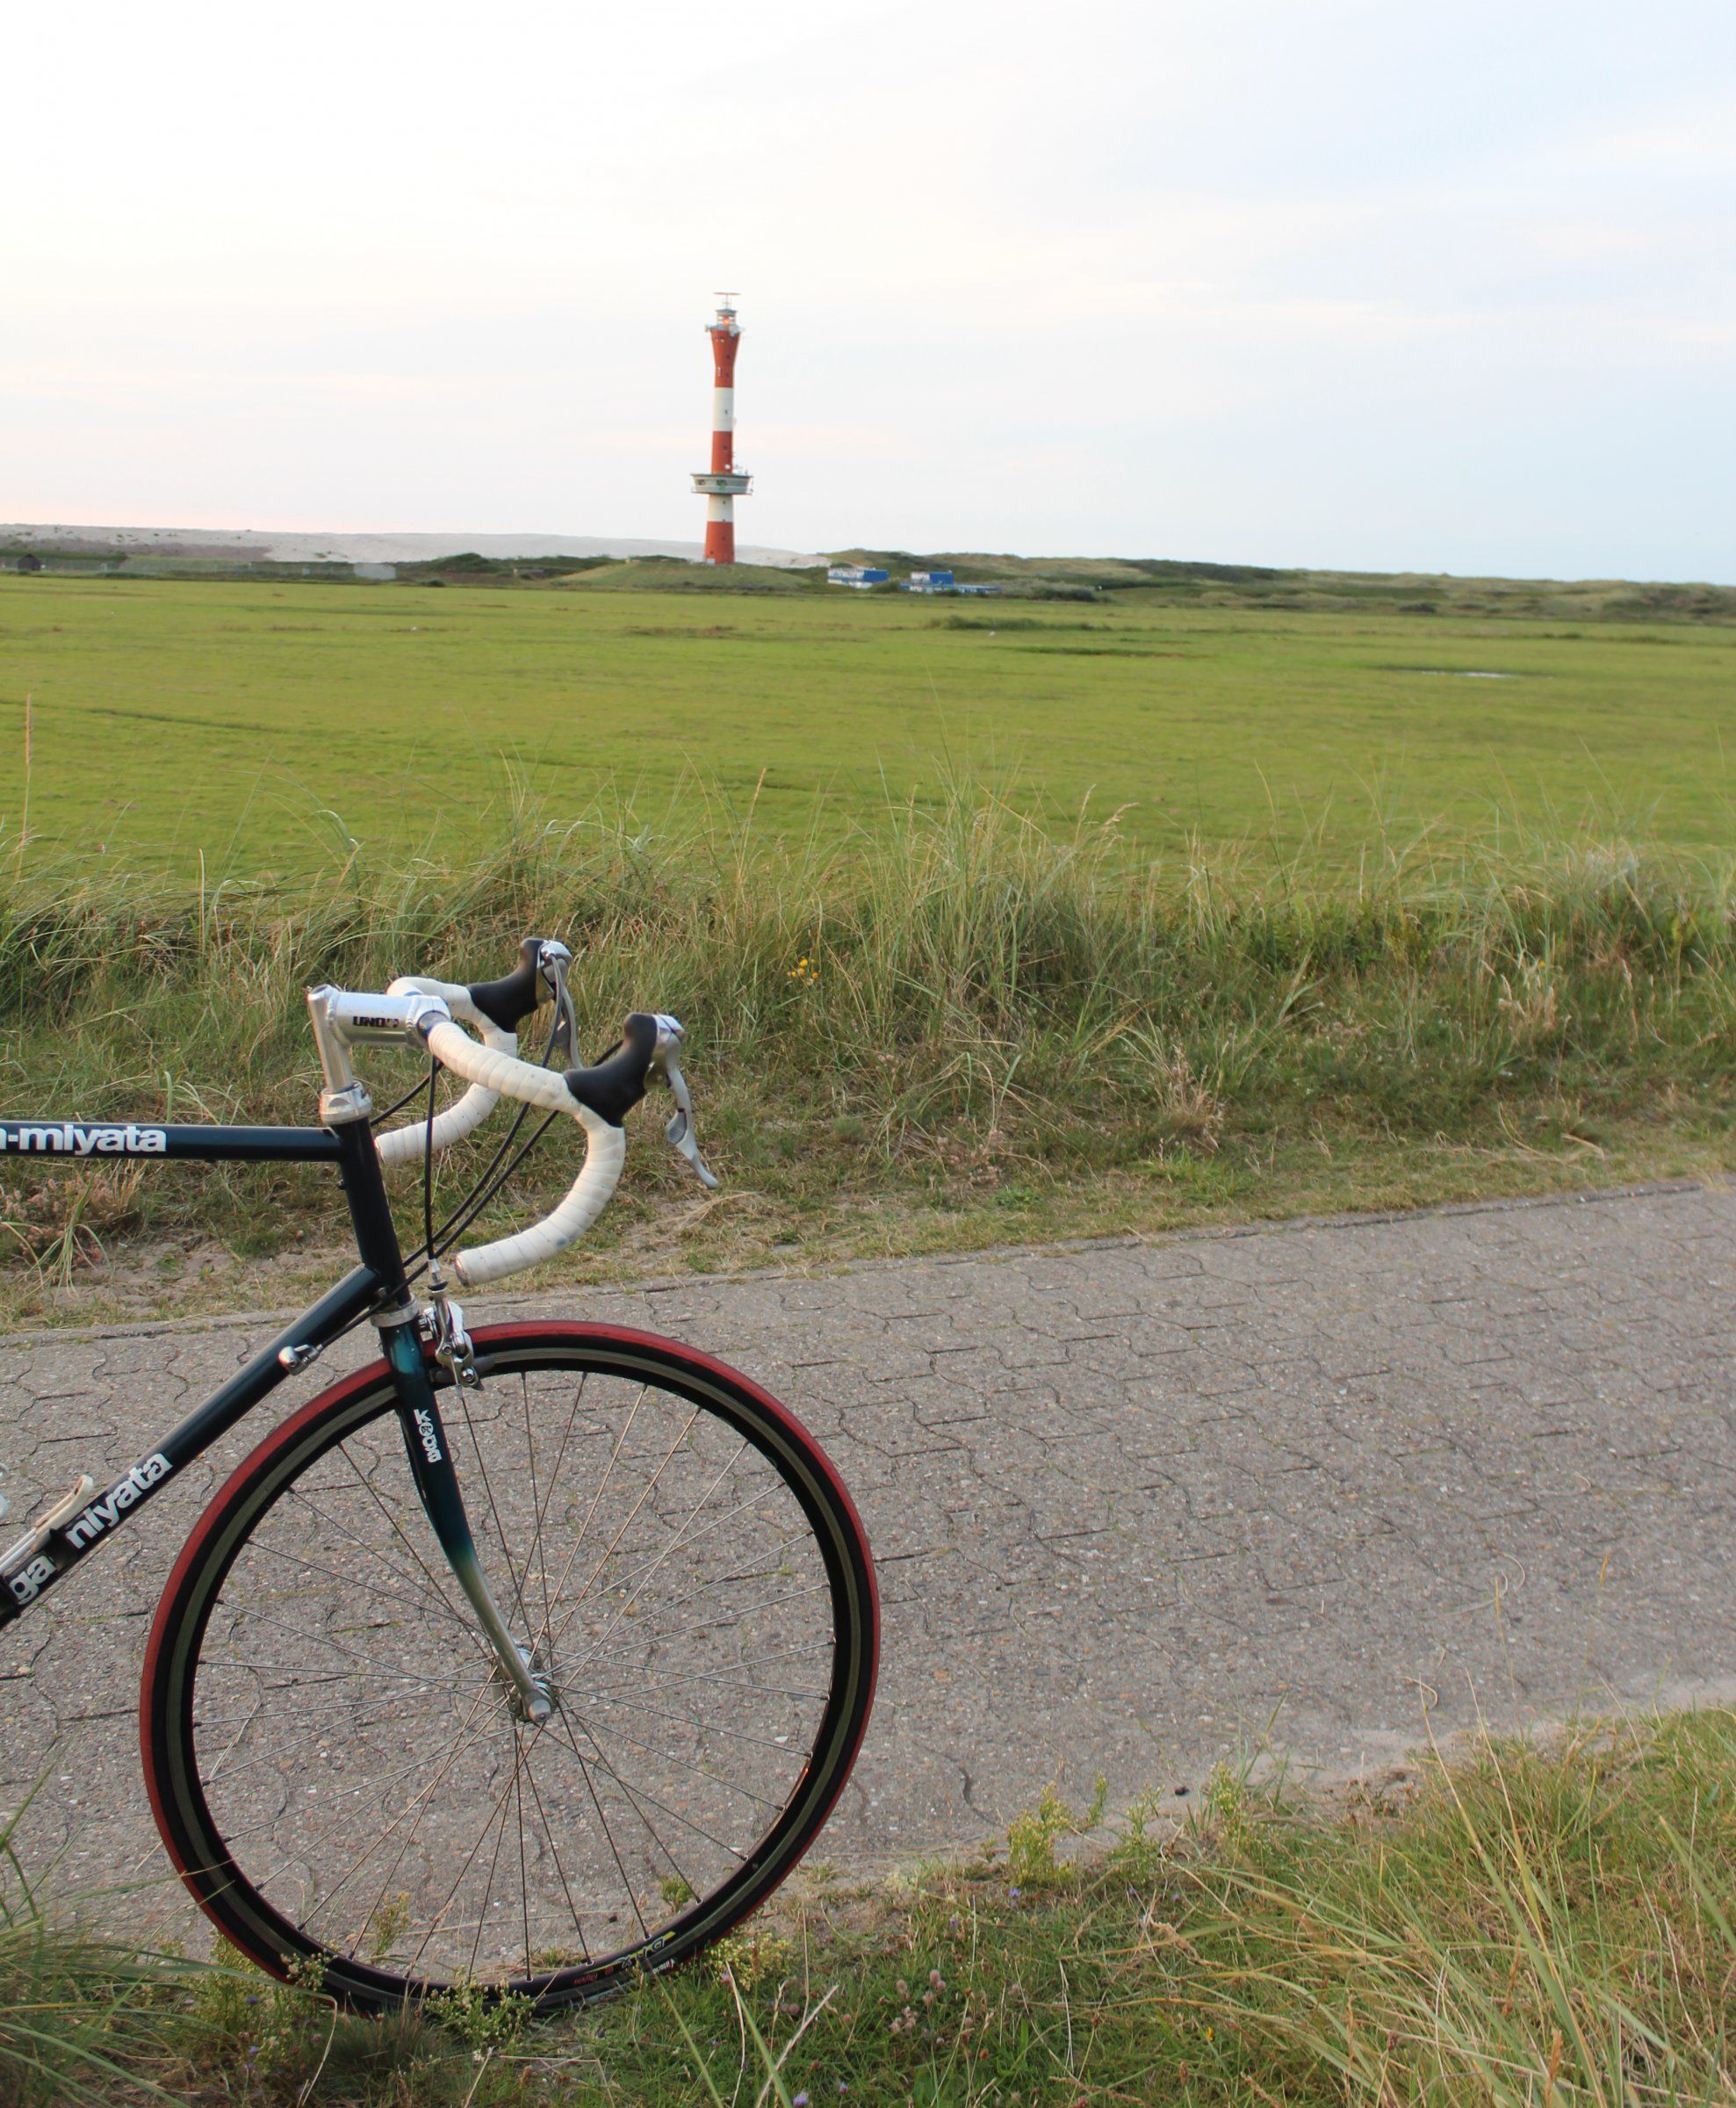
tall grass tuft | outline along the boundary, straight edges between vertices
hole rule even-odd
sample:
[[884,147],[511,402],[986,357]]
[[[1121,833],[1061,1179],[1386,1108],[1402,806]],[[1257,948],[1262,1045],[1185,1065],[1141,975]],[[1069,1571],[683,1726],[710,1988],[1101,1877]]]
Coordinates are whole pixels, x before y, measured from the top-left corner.
[[181,1965],[167,1958],[143,1956],[58,1920],[45,1909],[14,1846],[22,1807],[0,1819],[0,2108],[60,2108],[140,2097],[130,2083],[162,2047],[162,2003],[182,1977]]
[[1713,1711],[1642,1729],[1582,1731],[1555,1750],[1491,1743],[1452,1768],[1431,1765],[1419,1799],[1400,1821],[1353,1822],[1326,1840],[1235,1799],[1215,1823],[1214,1850],[1187,1870],[1189,1938],[1200,1965],[1188,1982],[1172,1979],[1161,1996],[1284,2097],[1533,2108],[1736,2100],[1728,1993],[1736,1975],[1736,1812],[1727,1789],[1736,1758],[1736,1719]]
[[[750,2097],[772,2058],[790,2099],[942,2102],[961,2108],[1173,2102],[1207,2108],[1700,2108],[1736,2101],[1730,2011],[1736,1959],[1736,1718],[1711,1711],[1577,1729],[1546,1744],[1487,1739],[1329,1811],[1221,1771],[1179,1836],[1136,1808],[1113,1848],[1062,1862],[1049,1844],[1070,1815],[1050,1794],[1009,1832],[1007,1848],[963,1869],[929,1867],[875,1895],[824,1886],[716,1989],[695,1971],[670,1983],[679,2032],[656,2005],[599,2017],[591,2045],[600,2072],[578,2099]],[[750,2046],[731,2007],[745,1999],[755,2028]]]
[[158,2099],[267,2108],[612,2108],[619,2103],[900,2103],[971,2108],[1053,2108],[1174,2102],[1199,2108],[1705,2108],[1736,2102],[1731,1990],[1736,1981],[1736,1715],[1712,1710],[1578,1728],[1544,1743],[1489,1739],[1322,1806],[1221,1771],[1179,1831],[1149,1806],[1130,1810],[1110,1846],[1062,1857],[1055,1842],[1097,1822],[1102,1801],[1077,1817],[1051,1792],[975,1859],[854,1881],[825,1869],[698,1962],[590,2012],[541,2019],[461,1990],[380,2020],[339,2015],[316,1992],[272,1985],[248,1969],[167,1962],[48,1933],[32,1907],[0,1938],[0,2104]]
[[[1534,844],[1505,858],[1446,859],[1418,843],[1342,884],[1202,852],[1180,865],[1148,862],[1107,819],[1055,833],[1001,798],[960,789],[848,837],[787,841],[716,804],[654,831],[609,810],[558,822],[522,799],[495,848],[460,867],[421,857],[376,863],[351,847],[313,882],[217,881],[182,889],[141,876],[30,865],[0,891],[0,1018],[6,1029],[6,1110],[75,1116],[307,1118],[315,1085],[302,992],[320,978],[373,986],[406,970],[474,979],[504,971],[526,930],[564,936],[575,948],[577,994],[594,1054],[632,1007],[672,1007],[688,1019],[710,1131],[731,1169],[770,1184],[818,1163],[835,1185],[954,1187],[1146,1166],[1289,1132],[1468,1137],[1490,1132],[1504,1106],[1540,1107],[1587,1138],[1599,1118],[1664,1103],[1725,1104],[1736,1042],[1736,858],[1692,860],[1600,841]],[[201,1187],[207,1209],[258,1187],[234,1177]],[[170,1205],[158,1180],[140,1205]]]

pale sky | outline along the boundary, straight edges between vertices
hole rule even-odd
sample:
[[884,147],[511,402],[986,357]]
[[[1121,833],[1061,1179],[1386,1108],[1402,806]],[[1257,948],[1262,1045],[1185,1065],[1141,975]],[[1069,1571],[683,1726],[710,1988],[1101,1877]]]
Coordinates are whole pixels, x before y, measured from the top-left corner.
[[618,6],[299,0],[294,8],[87,0],[7,9],[0,159],[0,518],[49,522],[699,537],[710,417],[704,326],[719,286],[739,292],[738,458],[759,480],[737,512],[742,540],[816,550],[855,544],[1529,574],[1736,580],[1736,8],[1730,0],[1464,0],[1425,8],[1405,0],[925,0],[855,8],[752,0]]

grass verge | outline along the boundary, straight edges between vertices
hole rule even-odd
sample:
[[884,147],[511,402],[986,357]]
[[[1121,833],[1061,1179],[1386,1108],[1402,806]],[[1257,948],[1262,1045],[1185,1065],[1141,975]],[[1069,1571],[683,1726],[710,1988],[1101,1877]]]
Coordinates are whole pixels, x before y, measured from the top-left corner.
[[[1396,850],[1355,883],[1247,874],[1229,851],[1176,869],[1147,861],[1109,820],[1057,835],[996,798],[958,791],[936,809],[907,808],[846,840],[791,844],[715,813],[655,839],[601,812],[558,827],[523,807],[496,851],[460,866],[349,858],[316,880],[178,889],[155,878],[26,868],[0,895],[0,1001],[8,1113],[77,1118],[307,1120],[317,1087],[302,991],[322,978],[371,987],[406,970],[472,979],[503,970],[526,929],[568,939],[590,1049],[607,1046],[629,1007],[671,1007],[688,1017],[702,1137],[726,1184],[702,1200],[646,1122],[620,1204],[580,1262],[591,1273],[923,1250],[1444,1199],[1728,1168],[1736,1030],[1736,863],[1583,839],[1468,861]],[[0,1217],[12,1318],[54,1317],[81,1277],[116,1299],[188,1301],[188,1279],[212,1270],[233,1296],[235,1265],[331,1244],[343,1231],[337,1194],[316,1172],[54,1164],[12,1158],[0,1166]],[[571,1180],[570,1148],[533,1158],[495,1219],[522,1221]],[[414,1080],[381,1058],[382,1094]]]
[[[1050,2108],[1102,2103],[1410,2108],[1415,2104],[1624,2108],[1736,2100],[1728,2011],[1736,1949],[1736,1715],[1711,1710],[1611,1726],[1581,1725],[1546,1746],[1490,1740],[1321,1808],[1220,1772],[1198,1811],[1179,1830],[1154,1807],[1135,1808],[1111,1844],[1070,1859],[1056,1847],[1075,1821],[1052,1794],[975,1860],[864,1888],[818,1876],[712,1958],[594,2012],[541,2024],[461,1995],[384,2024],[337,2017],[316,1996],[227,1971],[164,1976],[141,2002],[136,1962],[37,1938],[54,1981],[86,1988],[56,2010],[69,2045],[54,2093],[20,2048],[43,1977],[10,1967],[0,1982],[0,2090],[10,2103],[74,2099],[83,2070],[94,2097],[200,2103],[419,2104],[833,2103]],[[131,2074],[124,2086],[93,2062],[101,2057]]]

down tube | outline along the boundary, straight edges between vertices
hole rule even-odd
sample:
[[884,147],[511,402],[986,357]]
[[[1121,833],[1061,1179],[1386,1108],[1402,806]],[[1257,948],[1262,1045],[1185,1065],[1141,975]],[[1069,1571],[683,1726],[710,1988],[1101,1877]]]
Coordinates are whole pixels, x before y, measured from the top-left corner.
[[376,1303],[383,1284],[372,1267],[358,1267],[276,1338],[241,1370],[106,1489],[70,1511],[46,1533],[39,1529],[18,1541],[0,1576],[0,1628],[11,1623],[126,1521],[174,1476],[240,1420],[307,1358],[305,1349],[321,1347]]

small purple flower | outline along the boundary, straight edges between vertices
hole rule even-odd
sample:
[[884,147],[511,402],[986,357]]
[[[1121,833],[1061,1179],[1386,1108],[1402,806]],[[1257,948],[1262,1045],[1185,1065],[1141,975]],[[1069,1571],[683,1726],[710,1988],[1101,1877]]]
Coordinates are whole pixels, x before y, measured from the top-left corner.
[[805,2090],[793,2097],[792,2108],[808,2108],[809,2099],[808,2094]]

